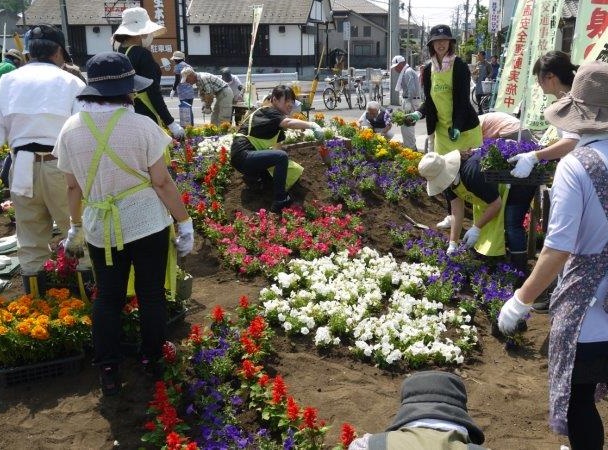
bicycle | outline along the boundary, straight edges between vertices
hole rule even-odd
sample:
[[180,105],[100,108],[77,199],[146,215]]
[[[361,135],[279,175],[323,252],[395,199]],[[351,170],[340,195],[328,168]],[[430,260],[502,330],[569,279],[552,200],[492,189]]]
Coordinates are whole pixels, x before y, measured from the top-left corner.
[[328,110],[332,110],[336,108],[337,104],[341,102],[343,95],[350,110],[352,108],[349,85],[348,84],[348,77],[335,75],[335,76],[326,78],[325,80],[329,85],[323,92],[323,101]]
[[370,94],[370,99],[373,101],[377,101],[382,107],[384,94],[383,80],[389,77],[388,73],[383,72],[380,74],[372,74],[371,82],[373,86],[372,90]]
[[363,87],[363,81],[364,77],[356,77],[354,80],[355,87],[354,88],[357,107],[362,110],[366,108],[367,103],[367,99]]
[[484,92],[480,98],[479,104],[477,100],[476,90],[475,86],[472,87],[471,92],[471,102],[478,112],[480,111],[484,114],[490,112],[492,99],[493,85],[494,82],[486,82],[493,84],[488,84],[489,88],[484,87]]

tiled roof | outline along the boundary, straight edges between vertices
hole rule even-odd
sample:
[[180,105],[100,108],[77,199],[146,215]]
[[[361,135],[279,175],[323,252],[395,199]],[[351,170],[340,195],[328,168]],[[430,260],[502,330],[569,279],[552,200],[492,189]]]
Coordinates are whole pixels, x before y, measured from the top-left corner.
[[564,3],[563,7],[562,18],[567,19],[575,18],[577,17],[578,7],[579,0],[565,0]]
[[383,9],[380,7],[366,0],[331,0],[332,10],[337,11],[353,11],[359,14],[388,14],[387,10]]
[[[108,21],[104,17],[104,0],[66,0],[66,8],[68,12],[68,24],[73,25],[107,25]],[[36,0],[26,11],[26,23],[31,24],[49,23],[57,25],[61,24],[61,19],[59,1],[53,0]]]
[[[252,5],[264,4],[259,0],[195,0],[192,4],[189,19],[189,24],[250,24],[252,20]],[[313,1],[309,0],[273,0],[265,5],[261,19],[261,24],[304,24],[308,21]]]

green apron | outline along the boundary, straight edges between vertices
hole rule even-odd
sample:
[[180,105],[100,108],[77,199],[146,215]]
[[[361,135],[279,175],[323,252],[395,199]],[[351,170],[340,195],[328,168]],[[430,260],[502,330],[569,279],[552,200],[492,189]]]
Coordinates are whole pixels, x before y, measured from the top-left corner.
[[[237,132],[236,136],[241,136],[246,137],[256,150],[265,150],[273,148],[278,142],[279,131],[276,135],[269,139],[258,138],[251,136],[252,120],[255,113],[266,107],[265,105],[255,111],[249,116],[248,127],[248,132],[246,136]],[[290,159],[289,158],[286,182],[286,189],[288,190],[296,183],[303,173],[304,168],[296,162]],[[267,170],[272,176],[274,172],[274,167],[272,167]]]
[[435,131],[435,140],[434,147],[435,151],[441,155],[448,153],[453,150],[464,150],[480,147],[483,141],[481,126],[479,125],[471,130],[461,131],[459,138],[455,141],[450,141],[448,133],[448,129],[453,126],[452,122],[453,106],[453,66],[449,71],[441,72],[437,72],[433,69],[431,75],[431,97],[437,109],[437,121]]
[[[486,256],[501,256],[506,254],[505,245],[504,214],[509,190],[509,185],[499,184],[499,193],[501,200],[501,207],[499,213],[481,229],[479,238],[474,247],[477,252]],[[451,188],[454,193],[464,201],[473,204],[473,217],[474,223],[483,214],[488,204],[466,189],[462,182],[455,187]]]
[[[162,120],[160,116],[154,107],[146,91],[142,91],[134,93],[134,100],[139,100],[154,116],[159,127],[161,127],[166,134],[170,135],[167,131]],[[171,154],[170,156],[171,144],[165,148],[164,157],[166,165],[171,165]],[[125,52],[126,57],[133,46],[129,46]]]
[[[83,193],[83,203],[85,207],[95,208],[101,211],[103,218],[105,261],[108,266],[113,265],[111,253],[112,246],[111,237],[113,225],[117,251],[122,251],[124,247],[119,211],[116,202],[146,188],[152,187],[151,181],[127,165],[108,145],[108,140],[121,116],[127,111],[123,107],[113,113],[103,133],[97,128],[90,115],[86,112],[81,112],[81,118],[87,126],[97,142],[97,147],[88,170],[86,184]],[[98,171],[100,160],[103,155],[109,158],[123,171],[139,179],[141,183],[113,196],[107,196],[104,200],[94,202],[90,200],[90,192]],[[174,297],[176,286],[176,275],[177,259],[176,250],[174,245],[175,235],[174,227],[170,225],[169,248],[166,271],[165,286],[171,293],[171,298]],[[128,295],[134,295],[134,272],[132,267],[129,278]]]

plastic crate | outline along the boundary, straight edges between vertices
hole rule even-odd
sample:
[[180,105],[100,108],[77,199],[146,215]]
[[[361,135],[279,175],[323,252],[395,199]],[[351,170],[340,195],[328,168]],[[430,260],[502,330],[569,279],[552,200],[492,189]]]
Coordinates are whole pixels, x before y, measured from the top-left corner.
[[497,183],[517,185],[544,185],[550,183],[553,178],[553,174],[546,172],[540,172],[533,170],[529,176],[525,178],[521,178],[515,177],[510,174],[510,170],[489,170],[481,172],[484,174],[485,181],[489,183]]
[[82,370],[84,358],[84,351],[78,355],[27,365],[0,369],[0,388],[5,388],[19,384],[29,383],[60,376],[76,374]]

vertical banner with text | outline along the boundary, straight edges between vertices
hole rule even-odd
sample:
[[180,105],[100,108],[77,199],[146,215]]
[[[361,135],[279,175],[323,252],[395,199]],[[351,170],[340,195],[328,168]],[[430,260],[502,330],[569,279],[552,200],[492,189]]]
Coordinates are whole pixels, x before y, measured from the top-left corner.
[[489,3],[488,29],[489,34],[497,34],[500,30],[502,18],[501,13],[501,0],[490,0]]
[[578,6],[578,10],[572,47],[572,62],[579,65],[585,61],[595,60],[600,58],[607,62],[608,51],[604,48],[608,41],[608,33],[605,32],[608,27],[608,0],[580,0]]
[[169,60],[175,50],[179,50],[177,43],[177,26],[175,10],[175,0],[144,0],[142,5],[147,11],[151,20],[158,24],[166,27],[166,33],[154,39],[150,48],[155,60],[166,72],[170,72],[170,66],[167,67]]
[[252,106],[254,102],[253,95],[252,97],[251,75],[253,60],[253,55],[257,33],[258,28],[261,18],[263,10],[263,5],[253,5],[253,18],[250,49],[247,73],[245,86],[244,101],[248,107]]

